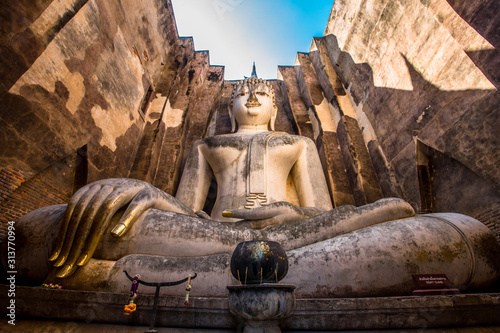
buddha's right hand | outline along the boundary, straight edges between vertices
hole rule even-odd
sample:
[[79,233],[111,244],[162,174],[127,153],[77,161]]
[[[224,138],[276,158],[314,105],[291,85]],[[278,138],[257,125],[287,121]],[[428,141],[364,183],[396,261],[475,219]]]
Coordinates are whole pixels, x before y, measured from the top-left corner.
[[58,272],[57,277],[62,278],[72,275],[76,271],[77,267],[86,265],[93,256],[99,241],[111,218],[119,209],[128,205],[126,211],[112,230],[113,236],[120,237],[125,234],[139,217],[150,208],[165,210],[195,216],[192,210],[170,195],[143,181],[132,179],[105,179],[84,186],[75,193],[68,204],[63,219],[55,249],[49,260],[55,261],[54,266],[58,267],[65,266]]

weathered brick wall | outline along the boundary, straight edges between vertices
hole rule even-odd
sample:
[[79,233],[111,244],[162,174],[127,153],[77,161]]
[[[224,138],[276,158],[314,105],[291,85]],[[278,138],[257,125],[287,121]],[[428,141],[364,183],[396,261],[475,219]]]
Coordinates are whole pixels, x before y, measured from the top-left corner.
[[489,229],[493,231],[499,243],[500,243],[500,202],[493,207],[476,214],[473,217],[484,223]]
[[7,228],[7,221],[16,219],[19,217],[13,217],[18,214],[12,214],[11,211],[12,209],[9,203],[11,196],[25,181],[25,177],[20,170],[12,168],[1,168],[0,171],[0,235],[6,234]]
[[0,203],[4,201],[25,181],[26,177],[22,173],[22,171],[14,168],[5,167],[0,169]]
[[20,171],[9,168],[0,169],[0,182],[2,197],[0,204],[0,234],[5,230],[6,222],[11,220],[16,221],[24,215],[36,209],[50,205],[67,203],[75,190],[81,185],[78,178],[81,164],[85,163],[79,154],[71,154],[66,157],[54,163],[34,176],[24,174]]
[[29,180],[21,183],[8,198],[0,202],[0,234],[4,234],[7,228],[6,221],[16,221],[21,217],[34,210],[46,206],[67,203],[72,195],[72,191],[68,189],[62,189],[56,184],[47,179],[43,179],[39,176],[35,176]]

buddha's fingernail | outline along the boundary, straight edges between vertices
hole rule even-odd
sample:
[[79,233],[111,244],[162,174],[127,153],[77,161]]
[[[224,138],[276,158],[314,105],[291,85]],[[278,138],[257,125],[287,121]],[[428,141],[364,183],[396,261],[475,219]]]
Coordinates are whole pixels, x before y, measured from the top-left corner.
[[60,278],[64,278],[70,276],[76,269],[77,268],[71,265],[66,265],[57,273],[56,277]]
[[121,223],[114,227],[114,228],[111,233],[112,233],[112,235],[116,237],[120,237],[124,234],[126,230],[126,226],[123,224]]
[[230,218],[234,216],[233,215],[232,211],[223,211],[222,214],[223,218],[224,217]]
[[63,265],[65,262],[67,257],[65,256],[61,256],[61,258],[60,256],[56,262],[55,262],[53,266],[55,267],[59,267]]
[[85,254],[81,255],[78,260],[77,262],[77,266],[83,266],[87,264],[88,260],[87,261],[88,257],[88,255],[86,252]]
[[49,261],[53,261],[57,259],[60,253],[60,251],[54,251],[50,257],[49,256]]

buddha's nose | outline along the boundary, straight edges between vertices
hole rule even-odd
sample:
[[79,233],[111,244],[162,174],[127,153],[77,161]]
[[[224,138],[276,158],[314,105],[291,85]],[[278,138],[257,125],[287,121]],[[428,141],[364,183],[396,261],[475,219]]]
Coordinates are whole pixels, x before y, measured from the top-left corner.
[[254,103],[259,103],[258,99],[253,91],[252,92],[251,90],[250,95],[247,101],[247,102]]

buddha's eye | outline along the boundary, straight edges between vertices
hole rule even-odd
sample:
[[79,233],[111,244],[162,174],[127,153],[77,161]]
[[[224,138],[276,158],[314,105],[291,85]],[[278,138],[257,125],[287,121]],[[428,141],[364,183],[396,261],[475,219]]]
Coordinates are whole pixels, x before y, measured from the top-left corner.
[[240,96],[244,96],[248,94],[248,91],[242,90],[244,91],[241,91],[236,95]]
[[262,96],[268,96],[268,93],[264,91],[257,91],[256,94]]

